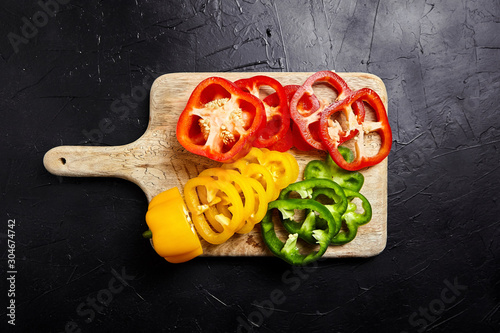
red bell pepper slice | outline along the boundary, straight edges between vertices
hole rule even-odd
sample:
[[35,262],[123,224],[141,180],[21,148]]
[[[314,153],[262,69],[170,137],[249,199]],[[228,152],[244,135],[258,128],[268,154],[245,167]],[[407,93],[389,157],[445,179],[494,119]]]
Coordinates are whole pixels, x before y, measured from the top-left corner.
[[[320,136],[323,142],[335,163],[345,170],[354,171],[378,164],[387,157],[390,151],[392,143],[392,133],[386,111],[385,107],[379,95],[374,91],[368,88],[363,88],[350,94],[343,99],[333,104],[329,107],[321,114],[320,123]],[[364,144],[364,135],[375,131],[380,136],[381,144],[377,153],[373,156],[366,155]],[[376,121],[360,120],[353,111],[354,104],[365,102],[374,110]],[[355,159],[349,163],[344,159],[338,149],[340,145],[355,136]],[[333,121],[332,118],[338,112],[343,112],[347,123],[343,129],[337,121]]]
[[269,147],[283,139],[289,127],[290,121],[290,116],[288,108],[288,100],[284,88],[276,79],[263,75],[260,75],[249,78],[241,79],[234,82],[242,90],[250,93],[260,99],[260,88],[263,86],[268,86],[275,90],[277,98],[269,99],[265,98],[262,100],[265,108],[266,118],[266,125],[258,131],[256,140],[253,142],[253,146],[260,148],[265,148]]
[[176,130],[177,140],[187,151],[221,162],[231,162],[242,156],[246,155],[251,148],[257,133],[265,122],[265,109],[260,99],[240,89],[231,81],[218,77],[210,77],[199,83],[192,93],[185,108],[179,117]]
[[[268,147],[268,149],[282,152],[286,152],[294,146],[294,136],[291,130],[292,121],[290,121],[290,125],[283,139]],[[287,103],[289,103],[291,98],[299,86],[300,85],[287,85],[283,87],[285,91],[287,99]],[[264,103],[270,105],[274,105],[279,103],[279,98],[276,92],[264,98]]]
[[[298,127],[303,138],[310,146],[320,150],[327,150],[319,135],[319,126],[321,114],[326,107],[330,104],[321,103],[317,104],[311,102],[312,96],[314,96],[313,85],[319,83],[327,83],[337,91],[338,95],[336,101],[343,99],[352,92],[346,82],[338,75],[331,71],[319,71],[309,77],[297,90],[290,102],[290,114],[293,121]],[[353,106],[356,116],[360,121],[364,121],[365,112],[362,102],[356,102]]]
[[[316,148],[310,145],[303,137],[300,132],[300,129],[292,119],[291,124],[291,128],[290,130],[292,134],[293,146],[299,150],[304,151],[310,151],[316,149]],[[303,103],[310,109],[315,109],[319,108],[320,103],[315,95],[311,95],[308,99],[304,97]],[[287,94],[289,102],[290,103],[293,96],[300,86],[301,85],[290,85],[285,87]]]
[[287,130],[284,137],[280,140],[267,148],[274,151],[282,152],[286,152],[293,147],[293,135],[291,131],[292,130]]
[[[290,126],[284,138],[269,148],[269,149],[283,152],[288,150],[294,147],[302,151],[308,151],[316,149],[310,145],[305,141],[300,133],[300,130],[294,122],[290,120]],[[301,85],[284,85],[285,92],[287,96],[288,103],[290,103],[291,99],[297,90]],[[319,108],[319,101],[316,96],[312,95],[309,102],[312,108]],[[274,93],[266,97],[264,101],[270,104],[276,103],[275,101],[278,97],[276,93]]]

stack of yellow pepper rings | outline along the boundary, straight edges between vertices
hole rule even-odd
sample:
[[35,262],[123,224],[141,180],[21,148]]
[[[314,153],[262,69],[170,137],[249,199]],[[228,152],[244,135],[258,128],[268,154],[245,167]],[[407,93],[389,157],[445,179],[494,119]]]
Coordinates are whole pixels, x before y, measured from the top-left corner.
[[212,244],[222,244],[236,233],[243,234],[250,232],[254,227],[256,223],[260,222],[267,212],[267,204],[278,197],[280,190],[297,179],[299,171],[298,163],[293,156],[289,154],[254,147],[246,156],[233,163],[223,165],[219,168],[206,169],[196,177],[189,180],[184,186],[184,195],[188,209],[191,213],[193,222],[199,235],[208,242]]
[[[226,241],[236,233],[243,234],[250,232],[256,224],[260,222],[266,214],[268,203],[276,199],[283,188],[296,181],[299,173],[299,167],[297,162],[291,154],[268,150],[264,148],[260,149],[253,147],[246,156],[230,164],[222,164],[221,167],[206,169],[196,177],[188,180],[184,188],[184,195],[187,208],[191,214],[192,221],[199,235],[207,242],[213,244],[220,244]],[[191,235],[188,231],[190,227],[189,215],[185,213],[183,219],[170,219],[170,211],[164,215],[153,214],[149,211],[156,207],[151,205],[160,194],[151,201],[146,217],[146,221],[153,236],[153,245],[158,254],[171,262],[184,262],[168,260],[173,255],[178,256],[180,251],[186,251],[185,261],[192,259],[194,254],[198,255],[202,252],[193,252],[194,247],[201,251],[201,245],[191,241]],[[164,237],[161,241],[170,242],[172,237],[181,242],[186,239],[188,244],[180,249],[165,244],[160,245],[156,233],[166,234],[175,232],[179,234]],[[166,247],[172,252],[164,251],[160,253],[158,249]],[[176,231],[167,225],[177,225],[176,229],[184,232]],[[172,204],[164,203],[173,209]]]

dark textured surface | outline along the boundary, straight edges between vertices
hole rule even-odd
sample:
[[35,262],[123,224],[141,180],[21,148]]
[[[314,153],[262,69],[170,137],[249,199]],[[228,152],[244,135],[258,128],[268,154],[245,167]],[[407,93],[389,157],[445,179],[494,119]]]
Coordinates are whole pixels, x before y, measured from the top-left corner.
[[[1,331],[38,332],[60,332],[64,331],[99,332],[114,331],[247,332],[250,328],[263,332],[305,331],[368,332],[456,332],[500,332],[500,175],[500,6],[498,1],[313,1],[212,1],[63,1],[56,16],[38,16],[40,27],[15,47],[9,41],[9,32],[22,36],[23,18],[31,18],[42,9],[35,0],[9,1],[0,4],[0,31],[1,217],[0,221]],[[294,270],[276,258],[199,258],[183,265],[170,265],[156,255],[140,235],[145,228],[146,199],[137,186],[120,179],[61,178],[49,174],[42,165],[43,154],[53,146],[78,144],[119,145],[134,141],[144,132],[148,121],[148,99],[139,93],[160,74],[185,71],[315,71],[325,69],[347,72],[366,72],[381,76],[388,89],[390,119],[394,135],[393,149],[389,157],[388,243],[384,253],[369,259],[324,260],[313,267]],[[16,270],[15,297],[8,297],[8,219],[15,219]],[[8,324],[8,301],[15,298],[15,327]],[[125,288],[116,276],[125,274]]]

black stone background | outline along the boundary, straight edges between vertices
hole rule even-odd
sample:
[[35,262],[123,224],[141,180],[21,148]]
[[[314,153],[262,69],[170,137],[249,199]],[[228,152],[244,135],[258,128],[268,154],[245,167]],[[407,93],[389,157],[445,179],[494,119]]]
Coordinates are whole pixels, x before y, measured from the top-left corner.
[[[0,39],[1,209],[0,226],[1,282],[0,331],[37,332],[137,332],[153,331],[206,332],[299,332],[500,332],[500,213],[498,196],[500,156],[500,3],[494,0],[478,1],[288,1],[254,0],[212,1],[168,1],[150,0],[102,1],[62,0],[56,15],[38,23],[42,26],[14,50],[8,38],[10,32],[20,35],[24,17],[30,19],[42,9],[36,0],[10,0],[0,3]],[[171,265],[155,254],[140,234],[145,230],[146,198],[137,186],[121,179],[93,178],[62,178],[47,173],[41,161],[47,150],[58,145],[121,145],[138,139],[148,124],[148,98],[132,95],[159,75],[173,72],[280,71],[315,71],[328,69],[344,72],[368,72],[382,77],[389,95],[389,115],[394,137],[389,162],[388,203],[388,241],[386,249],[374,258],[325,260],[312,267],[295,270],[277,258],[200,258],[181,265]],[[16,221],[15,327],[8,324],[7,227],[9,218]],[[111,108],[113,102],[128,106],[128,112],[119,114]],[[114,276],[125,275],[124,289]],[[107,132],[97,131],[104,120]]]

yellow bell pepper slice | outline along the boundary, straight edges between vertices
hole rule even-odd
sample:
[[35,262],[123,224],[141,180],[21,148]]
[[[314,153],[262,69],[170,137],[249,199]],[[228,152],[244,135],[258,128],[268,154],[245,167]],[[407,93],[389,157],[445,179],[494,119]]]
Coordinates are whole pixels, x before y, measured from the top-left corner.
[[260,162],[259,162],[262,158],[263,157],[263,153],[261,149],[254,147],[252,147],[250,151],[243,157],[235,161],[236,162],[222,164],[221,168],[227,169],[238,170],[241,172],[244,170],[247,165],[252,163],[256,164],[260,164]]
[[174,187],[155,196],[149,204],[145,220],[152,234],[152,245],[157,253],[171,263],[182,263],[202,254],[203,250],[199,239],[190,221],[189,214],[178,188]]
[[[243,217],[243,204],[238,192],[234,186],[229,182],[221,180],[216,180],[208,176],[199,176],[189,180],[185,185],[184,190],[184,194],[187,206],[192,215],[192,220],[199,235],[208,242],[212,244],[221,244],[231,237],[234,233],[242,227],[244,222]],[[215,193],[215,196],[208,196],[206,197],[221,198],[225,195],[230,203],[227,207],[230,216],[227,216],[220,211],[214,212],[214,218],[222,227],[221,231],[216,230],[209,222],[206,215],[208,210],[212,210],[217,209],[217,205],[201,204],[198,189],[202,189],[206,187],[207,193]]]
[[[255,201],[256,201],[253,188],[247,183],[248,178],[244,177],[238,172],[234,170],[219,168],[210,168],[201,172],[198,176],[209,176],[215,179],[226,181],[232,183],[240,195],[243,205],[243,220],[247,221],[255,211]],[[229,198],[225,197],[224,199],[217,203],[216,207],[218,211],[223,213],[225,216],[229,217],[230,213],[227,207]],[[221,227],[216,220],[211,210],[206,215],[211,224],[217,231],[221,231]],[[203,199],[201,195],[199,199]]]
[[290,162],[290,167],[291,167],[288,174],[287,175],[289,183],[290,184],[296,182],[299,175],[299,165],[297,161],[294,156],[289,153],[285,152],[281,154],[283,154]]
[[284,153],[279,152],[275,151],[271,151],[267,149],[263,149],[263,154],[260,160],[259,159],[260,164],[267,168],[271,174],[274,180],[276,187],[280,190],[284,188],[289,185],[292,181],[292,174],[289,172],[292,171],[292,164],[290,159],[286,157]]
[[[209,176],[213,178],[231,182],[239,192],[243,202],[244,224],[240,229],[236,231],[239,234],[244,234],[249,232],[254,228],[255,224],[261,222],[267,211],[267,206],[266,193],[264,187],[256,179],[243,176],[236,170],[220,168],[210,168],[201,172],[198,176]],[[213,212],[209,209],[204,213],[211,224],[218,232],[222,231],[222,226],[217,221]],[[231,214],[228,209],[226,200],[222,200],[216,203],[216,212],[224,214],[226,217],[230,217]],[[200,198],[201,202],[207,201],[204,191],[201,191]],[[257,158],[249,157],[250,153],[244,158],[249,158],[248,161],[257,161]],[[254,149],[251,151],[260,153],[259,149]]]
[[246,181],[251,187],[254,193],[255,207],[254,211],[246,220],[244,225],[241,229],[236,232],[239,234],[245,234],[249,232],[254,228],[255,224],[259,223],[264,217],[267,212],[268,202],[266,199],[266,193],[264,188],[260,182],[255,179],[246,177]]
[[299,174],[299,166],[295,158],[291,154],[284,152],[273,151],[266,148],[260,148],[253,147],[247,155],[232,163],[222,165],[222,168],[239,170],[243,175],[247,166],[251,164],[257,164],[266,167],[270,173],[279,192],[283,188],[296,181]]
[[267,168],[259,164],[254,163],[250,163],[241,171],[242,175],[251,178],[256,179],[260,183],[261,183],[265,190],[266,195],[265,197],[267,202],[275,200],[279,195],[279,189],[276,187],[274,179],[272,175]]
[[259,163],[264,153],[264,151],[265,150],[254,147],[252,147],[250,151],[244,157],[239,160],[240,161],[246,162],[247,164],[252,163]]

